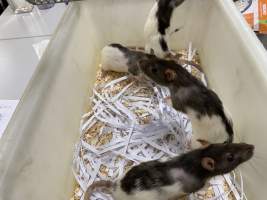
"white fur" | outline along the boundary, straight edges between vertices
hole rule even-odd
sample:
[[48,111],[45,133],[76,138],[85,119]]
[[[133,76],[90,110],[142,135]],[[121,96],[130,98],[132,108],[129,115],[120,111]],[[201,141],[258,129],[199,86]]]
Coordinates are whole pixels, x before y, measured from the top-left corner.
[[171,169],[166,176],[168,176],[172,178],[175,182],[174,184],[167,186],[156,188],[158,189],[142,191],[138,190],[138,186],[140,185],[139,181],[137,179],[136,184],[137,190],[130,194],[125,193],[119,186],[116,189],[113,193],[114,199],[117,200],[165,200],[172,199],[185,194],[182,187],[184,185],[179,181],[181,180],[185,180],[190,183],[190,182],[194,183],[196,181],[194,177],[185,172],[183,169],[178,168],[174,169]]
[[144,34],[146,39],[148,39],[152,36],[158,34],[158,29],[157,31],[158,23],[158,22],[156,18],[156,13],[158,9],[158,2],[155,2],[155,3],[150,11],[145,24],[144,29]]
[[207,115],[203,116],[202,115],[200,119],[197,118],[197,114],[194,110],[188,109],[187,113],[191,121],[193,130],[193,134],[191,146],[194,149],[201,147],[200,143],[196,141],[198,140],[196,139],[202,139],[207,141],[211,143],[220,143],[225,142],[228,138],[228,134],[224,125],[222,121],[221,117],[220,117],[216,115],[212,115],[211,117]]
[[118,187],[114,193],[113,194],[115,200],[164,200],[183,194],[182,191],[182,187],[181,183],[178,182],[174,184],[169,186],[161,187],[160,193],[156,190],[137,191],[136,191],[132,194],[128,194],[123,191]]
[[176,169],[171,169],[169,173],[170,173],[170,178],[171,176],[174,180],[178,180],[182,178],[184,179],[185,178],[188,176],[186,172],[182,169],[178,168],[174,168]]
[[[183,169],[179,168],[174,168],[176,169],[171,169],[169,173],[170,173],[169,176],[173,178],[176,182],[178,182],[182,180],[185,180],[187,185],[188,184],[190,183],[192,184],[198,181],[195,177],[190,174],[185,172]],[[179,194],[177,195],[182,195],[183,191],[181,190],[179,190],[178,194],[176,190],[176,195]]]
[[110,46],[106,46],[102,49],[101,56],[101,68],[106,71],[126,72],[128,72],[128,67],[127,63],[128,61],[126,57],[124,55],[118,48]]
[[[150,36],[146,41],[146,44],[145,49],[146,53],[152,53],[151,50],[152,48],[153,50],[154,55],[155,55],[160,58],[164,58],[167,54],[168,52],[162,50],[161,46],[159,41],[162,36],[162,34],[161,36],[159,32],[158,34]],[[166,36],[164,36],[165,40],[168,46],[168,41]]]
[[[159,41],[161,37],[163,37],[158,31],[158,22],[156,17],[156,13],[158,9],[158,2],[155,2],[155,3],[150,11],[149,15],[148,16],[144,27],[145,45],[145,50],[147,53],[151,53],[151,49],[153,49],[154,53],[157,57],[164,58],[166,55],[166,51],[165,53],[162,49]],[[168,30],[166,30],[166,34],[164,37],[165,40],[168,46],[169,43],[169,35]]]
[[182,184],[180,182],[176,182],[175,184],[168,186],[162,187],[162,192],[159,196],[160,198],[158,199],[162,200],[171,199],[173,198],[181,195],[185,193],[182,190]]
[[133,193],[135,194],[130,194],[130,195],[126,193],[119,188],[113,193],[113,195],[115,200],[140,200],[151,199],[155,200],[158,199],[158,195],[157,191],[153,190],[147,191],[140,191]]

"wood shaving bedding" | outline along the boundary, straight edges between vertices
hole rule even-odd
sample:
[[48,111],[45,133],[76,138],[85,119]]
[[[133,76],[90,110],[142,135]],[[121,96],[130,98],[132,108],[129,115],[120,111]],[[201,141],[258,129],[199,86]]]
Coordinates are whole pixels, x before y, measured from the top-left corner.
[[[96,80],[91,101],[91,110],[82,117],[80,130],[81,136],[75,148],[73,166],[73,172],[78,184],[75,187],[74,193],[71,200],[83,200],[83,193],[94,181],[101,180],[110,180],[115,181],[129,170],[133,166],[146,161],[163,158],[167,159],[189,150],[189,147],[192,130],[190,120],[182,113],[178,112],[168,105],[167,100],[170,95],[169,90],[164,87],[141,83],[133,79],[128,77],[126,73],[108,72],[99,69],[96,76]],[[233,200],[241,199],[241,193],[242,189],[232,177],[229,173],[226,175],[212,178],[205,188],[194,194],[190,195],[182,199],[224,200],[228,199]],[[192,44],[189,44],[189,49],[177,52],[173,52],[170,58],[177,61],[180,59],[188,60],[200,65],[200,60],[196,50],[192,49]],[[194,66],[184,64],[183,66],[193,75],[207,85],[204,74]],[[105,193],[95,192],[91,199],[112,199]],[[142,48],[132,47],[136,50],[144,51]]]

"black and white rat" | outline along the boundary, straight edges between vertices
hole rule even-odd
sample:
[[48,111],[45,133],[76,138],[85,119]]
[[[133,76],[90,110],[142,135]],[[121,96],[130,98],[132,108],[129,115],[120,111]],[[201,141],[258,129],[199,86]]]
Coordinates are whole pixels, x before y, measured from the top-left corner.
[[[144,27],[145,45],[145,49],[147,53],[155,54],[158,57],[163,58],[170,53],[169,49],[170,37],[172,33],[179,31],[177,28],[173,30],[171,30],[170,23],[171,25],[171,20],[173,13],[177,7],[178,7],[186,0],[157,0],[154,4],[150,11],[148,16]],[[233,0],[235,2],[239,0]]]
[[111,194],[115,200],[143,200],[148,199],[161,200],[165,200],[197,191],[203,187],[208,179],[217,175],[221,175],[230,172],[242,163],[248,160],[253,156],[254,148],[255,146],[243,143],[233,143],[229,144],[210,144],[205,147],[188,152],[164,162],[159,160],[145,162],[131,168],[124,176],[124,177],[114,183],[110,181],[98,181],[89,187],[85,194],[85,200],[89,200],[95,189],[102,188],[109,189]]
[[[187,114],[191,121],[193,130],[192,148],[198,148],[200,144],[196,141],[200,139],[212,143],[232,142],[234,132],[231,117],[224,107],[222,102],[216,93],[207,87],[200,81],[193,76],[185,69],[180,65],[170,60],[166,60],[155,57],[153,58],[140,60],[138,63],[139,74],[145,74],[146,77],[158,84],[169,88],[171,95],[172,104],[174,108]],[[135,70],[134,74],[138,74],[138,70]]]
[[[139,60],[144,59],[154,58],[156,56],[149,54],[148,54],[138,51],[132,50],[120,44],[114,43],[107,45],[102,49],[101,54],[101,68],[106,71],[127,72],[129,72],[129,70],[133,70],[132,72],[136,69],[138,69],[137,64]],[[180,63],[178,64],[188,64],[196,67],[199,68],[199,66],[194,63],[190,61],[180,59],[178,62]]]
[[129,72],[130,74],[138,77],[140,75],[145,76],[156,83],[168,87],[171,93],[171,99],[173,107],[177,110],[186,113],[191,120],[193,129],[192,148],[197,148],[201,146],[198,140],[205,140],[211,143],[233,142],[233,127],[230,115],[226,110],[217,94],[203,85],[203,83],[198,80],[179,64],[171,60],[167,60],[161,59],[153,55],[131,50],[119,44],[111,44],[103,48],[101,56],[102,58],[102,69],[120,72]]

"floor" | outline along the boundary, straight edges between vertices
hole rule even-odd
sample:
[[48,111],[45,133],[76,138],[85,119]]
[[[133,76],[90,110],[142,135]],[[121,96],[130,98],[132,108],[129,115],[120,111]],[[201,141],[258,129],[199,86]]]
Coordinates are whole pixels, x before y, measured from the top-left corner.
[[0,72],[1,76],[0,81],[0,99],[20,99],[31,77],[34,72],[39,61],[39,58],[37,53],[38,49],[38,44],[44,40],[49,40],[58,24],[67,6],[64,4],[56,4],[53,8],[46,10],[40,10],[36,8],[30,13],[14,15],[11,9],[7,8],[5,12],[0,17]]
[[42,54],[43,53],[63,14],[67,7],[65,4],[56,4],[53,8],[46,10],[40,10],[35,7],[31,13],[19,14],[15,15],[9,6],[0,17],[0,139],[11,117],[29,82],[37,67]]

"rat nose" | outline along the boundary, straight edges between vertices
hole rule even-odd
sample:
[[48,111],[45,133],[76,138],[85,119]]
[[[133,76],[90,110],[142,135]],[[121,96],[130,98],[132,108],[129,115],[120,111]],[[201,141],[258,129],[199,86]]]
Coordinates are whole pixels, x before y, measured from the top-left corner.
[[243,149],[250,150],[252,150],[253,151],[255,147],[253,147],[255,146],[251,144],[241,143],[239,144],[243,145]]
[[254,145],[246,144],[245,144],[244,149],[244,155],[245,159],[253,157],[252,156],[255,148]]
[[247,151],[252,151],[253,152],[255,148],[254,145],[248,145],[247,147]]

